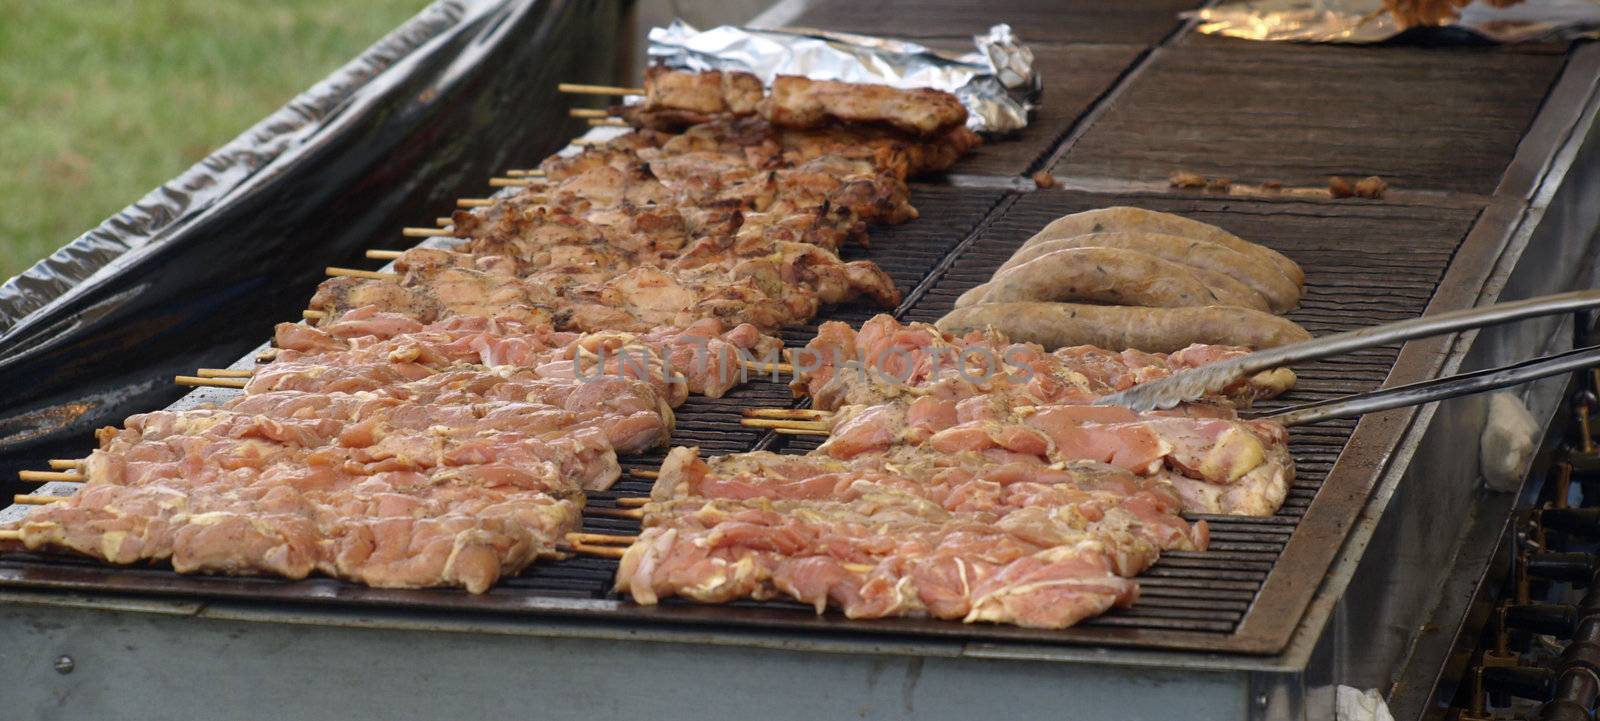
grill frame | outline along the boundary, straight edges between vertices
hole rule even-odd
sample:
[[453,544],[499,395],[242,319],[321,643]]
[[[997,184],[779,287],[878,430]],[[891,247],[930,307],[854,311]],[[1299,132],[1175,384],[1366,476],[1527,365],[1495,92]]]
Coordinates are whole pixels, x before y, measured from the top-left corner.
[[[642,609],[607,599],[573,600],[552,595],[505,602],[490,595],[476,599],[454,591],[383,591],[321,579],[292,583],[270,580],[180,576],[159,570],[107,568],[74,561],[18,555],[0,558],[0,585],[24,588],[311,604],[378,610],[382,608],[512,613],[532,617],[592,619],[621,630],[644,624],[820,633],[853,637],[919,637],[927,641],[951,640],[981,646],[1011,641],[1029,645],[1050,644],[1046,657],[1065,658],[1093,652],[1092,646],[1123,646],[1172,651],[1194,650],[1266,655],[1284,649],[1302,620],[1320,630],[1323,619],[1307,619],[1306,610],[1319,586],[1332,580],[1326,574],[1347,535],[1357,526],[1374,489],[1416,450],[1396,447],[1417,441],[1410,428],[1418,413],[1405,409],[1362,419],[1340,461],[1350,474],[1335,494],[1319,493],[1293,537],[1307,567],[1320,572],[1271,573],[1237,632],[1221,643],[1210,633],[1086,627],[1044,636],[1034,631],[922,621],[847,622],[835,616],[811,618],[770,608],[674,606]],[[1499,296],[1502,287],[1492,286],[1499,256],[1515,245],[1514,231],[1523,231],[1525,199],[1536,184],[1550,182],[1545,163],[1568,142],[1564,115],[1544,126],[1550,114],[1541,112],[1512,165],[1494,198],[1407,197],[1393,202],[1435,207],[1447,204],[1483,210],[1457,251],[1427,308],[1434,310],[1464,307]],[[1445,339],[1432,339],[1404,345],[1389,375],[1391,384],[1423,379],[1460,362],[1466,347]],[[1096,185],[1108,205],[1120,193],[1144,192],[1146,200],[1172,200],[1173,196],[1147,184],[1109,182]],[[985,187],[1005,187],[1005,180],[956,177],[951,187],[974,182]],[[216,392],[197,392],[179,405],[218,398]],[[907,303],[916,303],[929,287],[927,280],[916,286]],[[957,260],[952,253],[935,268],[935,276]],[[1328,213],[1340,213],[1345,203],[1322,206]],[[1057,156],[1078,139],[1070,136],[1055,152]],[[984,225],[960,242],[975,242]],[[1013,193],[1000,202],[1004,208],[1019,197]],[[878,231],[875,239],[895,231]],[[787,614],[775,622],[773,612]]]

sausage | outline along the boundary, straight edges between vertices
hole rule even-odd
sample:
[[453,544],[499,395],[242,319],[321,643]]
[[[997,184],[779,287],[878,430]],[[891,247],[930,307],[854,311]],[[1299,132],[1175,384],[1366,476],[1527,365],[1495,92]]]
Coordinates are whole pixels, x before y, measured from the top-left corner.
[[958,334],[992,328],[1018,342],[1035,342],[1050,350],[1075,345],[1091,345],[1118,351],[1131,348],[1151,352],[1174,352],[1195,343],[1247,346],[1253,348],[1272,347],[1311,339],[1311,335],[1292,321],[1260,311],[1230,306],[1167,308],[1148,308],[1043,302],[983,303],[954,310],[935,323],[941,331]]
[[1262,294],[1234,277],[1211,269],[1186,266],[1195,277],[1208,286],[1219,300],[1221,305],[1230,305],[1271,312],[1271,305]]
[[1144,232],[1108,231],[1036,242],[1031,240],[1016,252],[1000,269],[1007,270],[1047,253],[1069,248],[1100,246],[1119,248],[1143,253],[1184,265],[1227,275],[1239,281],[1262,296],[1272,311],[1281,313],[1293,309],[1298,303],[1302,289],[1271,266],[1224,246],[1174,235]]
[[996,275],[989,284],[982,302],[1045,301],[1074,301],[1152,307],[1172,307],[1218,305],[1223,302],[1185,266],[1144,254],[1115,248],[1090,247],[1065,249],[1045,254]]
[[[1145,272],[1172,278],[1191,276],[1206,288],[1210,299],[1197,305],[1231,305],[1266,311],[1270,310],[1270,306],[1263,296],[1231,276],[1204,269],[1179,264],[1138,253],[1133,255],[1153,261],[1153,267],[1146,267]],[[990,292],[1002,279],[1021,269],[1019,265],[997,273],[992,281],[975,287],[964,293],[955,302],[955,307],[963,307],[981,302],[998,302],[1014,300],[1089,300],[1127,305],[1152,306],[1175,306],[1196,304],[1146,301],[1137,301],[1129,297],[1119,300],[1091,297],[1070,297],[1058,289],[1052,298],[1040,293],[1029,297],[989,297]],[[1055,253],[1073,250],[1115,250],[1102,248],[1064,249]],[[1052,286],[1065,283],[1063,275],[1051,281]],[[1022,266],[1030,266],[1039,261],[1037,257]],[[1188,281],[1173,281],[1182,285]]]
[[1294,262],[1276,251],[1244,240],[1235,235],[1215,226],[1176,215],[1127,206],[1116,206],[1082,212],[1062,217],[1048,225],[1028,243],[1090,233],[1123,231],[1163,233],[1219,244],[1250,256],[1276,269],[1296,286],[1304,286],[1304,271]]

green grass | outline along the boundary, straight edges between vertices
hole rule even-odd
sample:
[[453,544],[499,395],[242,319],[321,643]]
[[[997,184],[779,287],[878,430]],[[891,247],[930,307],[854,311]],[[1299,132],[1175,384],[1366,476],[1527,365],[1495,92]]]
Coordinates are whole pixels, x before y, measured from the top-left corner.
[[357,54],[426,5],[426,0],[271,0],[263,3],[237,0],[0,0],[0,137],[0,281],[18,273],[207,155]]

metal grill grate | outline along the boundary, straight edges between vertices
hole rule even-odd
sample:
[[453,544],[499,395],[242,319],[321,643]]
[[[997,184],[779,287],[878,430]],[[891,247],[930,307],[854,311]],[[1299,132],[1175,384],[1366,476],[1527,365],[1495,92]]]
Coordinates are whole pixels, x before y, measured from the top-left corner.
[[[1293,432],[1291,445],[1299,473],[1284,509],[1275,517],[1258,519],[1204,517],[1213,526],[1210,552],[1168,554],[1141,578],[1142,596],[1136,605],[1061,632],[907,619],[847,622],[835,615],[815,616],[809,608],[787,603],[744,603],[712,608],[675,602],[644,609],[609,594],[615,560],[586,558],[539,564],[481,597],[455,591],[370,589],[325,579],[300,581],[179,576],[156,568],[110,568],[77,559],[17,553],[0,560],[0,584],[293,601],[577,615],[629,622],[670,622],[753,626],[823,632],[911,634],[978,640],[1018,640],[1175,648],[1221,648],[1260,603],[1260,589],[1275,569],[1275,562],[1295,539],[1296,526],[1350,437],[1353,422],[1337,422]],[[923,218],[902,227],[876,230],[872,247],[849,252],[880,263],[909,295],[903,318],[930,322],[944,313],[959,293],[984,280],[1019,244],[1050,219],[1079,210],[1130,202],[1211,222],[1286,252],[1307,269],[1309,296],[1292,317],[1319,335],[1367,323],[1413,316],[1422,310],[1477,211],[1368,205],[1324,205],[1217,199],[1131,199],[1056,190],[1007,196],[1000,192],[932,186],[914,190]],[[743,408],[785,406],[793,401],[786,386],[757,380],[720,399],[691,398],[678,412],[674,444],[699,446],[707,453],[740,452],[765,443],[778,450],[804,451],[816,441],[766,435],[737,425]],[[1302,366],[1298,389],[1284,403],[1375,389],[1389,372],[1397,351],[1388,347]],[[608,506],[617,495],[643,495],[650,483],[626,476],[612,491],[592,496],[593,506]],[[597,532],[634,533],[636,521],[590,517],[585,528]],[[827,317],[858,324],[878,311],[867,308],[837,308]],[[814,326],[784,332],[789,344],[800,344],[814,335]],[[653,468],[660,454],[624,459],[629,468]]]

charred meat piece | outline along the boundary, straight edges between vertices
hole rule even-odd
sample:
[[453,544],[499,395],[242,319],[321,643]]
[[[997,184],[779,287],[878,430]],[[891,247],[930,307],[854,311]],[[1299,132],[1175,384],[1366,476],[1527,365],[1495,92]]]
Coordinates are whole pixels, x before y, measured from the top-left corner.
[[776,125],[794,128],[815,128],[834,121],[851,124],[882,124],[923,139],[935,138],[965,124],[968,112],[955,96],[947,92],[927,88],[901,89],[888,86],[810,79],[802,76],[780,75],[775,79],[770,93],[760,106],[761,115]]

